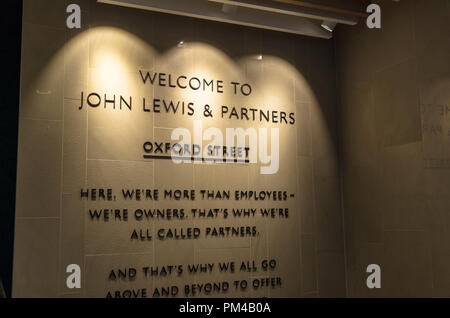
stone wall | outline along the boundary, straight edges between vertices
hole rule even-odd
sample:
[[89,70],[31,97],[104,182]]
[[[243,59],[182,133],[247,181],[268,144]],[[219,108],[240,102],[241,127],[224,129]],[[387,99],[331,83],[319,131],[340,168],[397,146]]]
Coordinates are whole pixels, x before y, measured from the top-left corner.
[[[102,4],[92,0],[75,1],[82,7],[82,30],[66,30],[64,12],[69,1],[53,0],[24,0],[24,11],[15,247],[14,278],[14,297],[106,297],[107,291],[190,283],[231,278],[251,280],[265,274],[237,273],[232,276],[213,274],[201,277],[180,276],[131,281],[109,281],[108,274],[112,268],[155,266],[226,261],[277,259],[278,266],[273,275],[283,277],[283,288],[229,292],[222,296],[239,297],[255,296],[288,297],[345,296],[344,253],[337,138],[334,51],[333,42]],[[203,127],[280,127],[280,169],[276,175],[260,175],[259,164],[190,164],[176,165],[170,161],[141,159],[141,145],[146,140],[167,140],[173,128],[192,126],[195,117],[89,108],[78,109],[82,101],[80,92],[97,92],[110,96],[133,96],[133,100],[156,97],[242,106],[275,107],[277,111],[295,112],[296,125],[262,124],[235,120],[203,120]],[[80,189],[112,187],[118,193],[121,188],[242,189],[256,190],[281,189],[293,194],[293,199],[275,205],[290,210],[289,218],[271,220],[259,216],[253,219],[158,221],[149,226],[195,226],[203,229],[207,226],[257,226],[260,235],[251,238],[207,239],[136,243],[129,240],[129,232],[140,225],[135,222],[97,222],[90,219],[88,211],[94,208],[139,208],[143,203],[118,200],[112,203],[86,201],[80,198]],[[162,87],[143,85],[138,70],[174,74],[191,74],[252,83],[254,94],[247,98],[227,92],[220,96],[199,94]],[[178,202],[147,202],[147,208],[189,208],[234,207],[232,203]],[[79,291],[66,288],[67,264],[80,264],[84,283]],[[267,207],[267,203],[239,203],[241,207]],[[263,59],[254,58],[262,53]]]
[[[448,297],[450,293],[449,212],[450,200],[450,124],[450,32],[448,27],[450,2],[445,0],[424,1],[420,0],[398,2],[378,1],[382,9],[382,30],[368,30],[363,23],[357,28],[340,28],[335,38],[338,84],[340,95],[340,126],[342,162],[344,215],[348,285],[348,297]],[[381,265],[382,275],[382,289],[370,290],[365,286],[366,266],[373,263]]]

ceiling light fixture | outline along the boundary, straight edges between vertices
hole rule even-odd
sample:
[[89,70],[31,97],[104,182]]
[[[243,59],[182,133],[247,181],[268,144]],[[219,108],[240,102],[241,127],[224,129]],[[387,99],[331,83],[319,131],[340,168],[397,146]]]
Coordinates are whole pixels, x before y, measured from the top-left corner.
[[336,25],[336,22],[326,21],[324,20],[321,25],[321,27],[330,32],[334,32],[333,31]]

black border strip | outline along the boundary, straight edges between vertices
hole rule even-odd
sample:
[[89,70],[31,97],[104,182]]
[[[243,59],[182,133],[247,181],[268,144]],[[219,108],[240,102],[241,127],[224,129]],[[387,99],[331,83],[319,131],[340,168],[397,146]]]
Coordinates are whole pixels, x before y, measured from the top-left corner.
[[0,277],[7,297],[11,297],[12,293],[13,256],[14,244],[15,210],[17,166],[18,131],[20,92],[21,53],[23,0],[3,0],[1,4],[0,17],[0,55],[2,74],[0,81],[0,117],[2,121],[0,128],[0,141],[3,155],[0,164],[0,200],[2,204],[0,216]]

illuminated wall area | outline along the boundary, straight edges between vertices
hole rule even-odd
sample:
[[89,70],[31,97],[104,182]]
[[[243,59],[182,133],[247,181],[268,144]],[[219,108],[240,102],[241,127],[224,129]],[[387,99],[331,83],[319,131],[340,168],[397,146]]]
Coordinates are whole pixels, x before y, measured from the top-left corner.
[[[82,13],[82,29],[67,30],[64,13],[68,0],[24,0],[16,217],[14,255],[13,297],[321,297],[346,295],[343,233],[337,141],[334,47],[332,41],[304,37],[97,3],[93,0],[78,0]],[[193,161],[190,151],[196,144],[207,150],[209,145],[218,146],[216,156],[233,156],[230,162]],[[230,155],[230,148],[224,149],[227,130],[240,128],[249,132],[240,154]],[[181,156],[185,162],[176,163],[170,157],[176,133],[192,136]],[[67,266],[77,264],[81,270],[81,288],[69,288]]]

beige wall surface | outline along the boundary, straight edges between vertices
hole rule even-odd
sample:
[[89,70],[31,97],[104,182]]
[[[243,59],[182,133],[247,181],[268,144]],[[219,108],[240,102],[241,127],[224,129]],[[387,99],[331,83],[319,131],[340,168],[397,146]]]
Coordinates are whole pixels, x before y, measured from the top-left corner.
[[[178,286],[183,297],[183,285],[240,280],[251,281],[269,276],[282,278],[282,287],[238,290],[199,296],[252,297],[332,297],[345,296],[344,252],[337,139],[334,50],[333,42],[100,4],[93,0],[64,1],[58,0],[24,0],[19,146],[13,289],[14,297],[105,297],[108,292],[145,289],[151,298],[155,288]],[[202,121],[203,128],[280,128],[280,168],[275,175],[260,175],[260,164],[175,164],[169,160],[150,160],[142,158],[142,144],[146,141],[169,141],[173,128],[184,127],[190,130],[197,119]],[[138,105],[132,111],[100,107],[86,108],[86,95],[94,91],[102,95],[132,97],[136,106],[143,97],[191,101],[197,104],[244,106],[295,113],[296,125],[264,123],[232,119],[202,118],[200,109],[192,116],[145,112]],[[136,201],[123,199],[119,192],[123,189],[253,190],[276,190],[294,194],[286,201]],[[264,218],[259,214],[250,218],[228,218],[140,221],[133,219],[133,210],[140,209],[237,208],[289,208],[289,217]],[[138,70],[210,78],[251,84],[254,92],[248,97],[232,94],[228,86],[223,94],[204,93],[143,84]],[[157,240],[138,242],[129,239],[133,229],[181,228],[198,227],[203,232],[206,228],[220,226],[257,226],[258,235],[250,237],[214,238],[201,237],[195,240]],[[142,277],[140,269],[146,267],[215,263],[229,261],[255,261],[259,269],[255,272],[240,271],[225,274],[215,270],[211,273]],[[90,218],[89,209],[126,209],[131,213],[128,221],[97,221]],[[113,201],[94,201],[81,198],[80,191],[87,188],[112,188],[117,198]],[[73,2],[81,6],[82,27],[79,31],[66,29],[66,5]],[[81,265],[82,289],[69,289],[66,285],[66,267],[70,264]],[[136,279],[108,280],[111,270],[137,268],[139,274]],[[421,132],[414,130],[415,121],[409,121],[411,127],[400,136],[401,140],[389,138],[389,142],[415,141]],[[277,259],[277,268],[270,272],[262,271],[260,265],[264,259]],[[412,236],[419,246],[418,251],[426,252],[421,229],[415,228]],[[399,247],[406,232],[390,232],[388,237]],[[401,154],[394,151],[384,154],[394,162],[388,167],[399,173],[394,164]],[[407,144],[402,150],[416,160],[416,144]],[[380,239],[373,230],[373,240]],[[186,44],[178,48],[179,41]]]
[[[340,94],[340,126],[343,179],[344,225],[345,231],[348,286],[348,297],[450,297],[450,232],[449,227],[450,215],[450,30],[447,25],[450,20],[450,2],[446,0],[412,0],[396,2],[387,1],[376,1],[382,8],[382,30],[369,30],[363,24],[358,28],[340,28],[335,38],[338,87]],[[377,290],[368,290],[365,284],[367,264],[380,264],[382,287]]]

